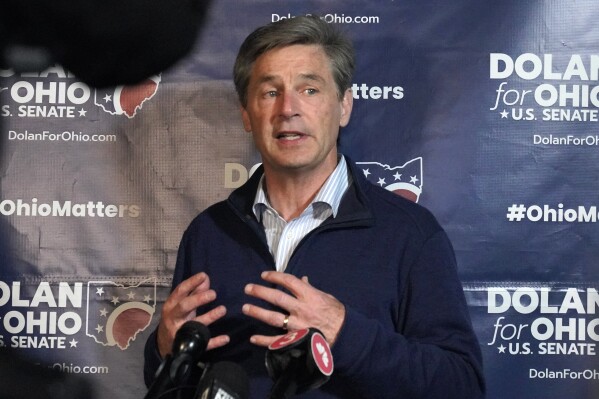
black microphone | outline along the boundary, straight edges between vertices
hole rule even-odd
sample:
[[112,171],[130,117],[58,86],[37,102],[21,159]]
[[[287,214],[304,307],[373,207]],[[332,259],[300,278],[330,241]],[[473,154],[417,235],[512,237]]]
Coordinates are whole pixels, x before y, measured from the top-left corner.
[[12,68],[19,72],[41,71],[57,63],[76,75],[78,79],[94,87],[103,87],[138,83],[153,75],[162,72],[188,54],[193,47],[209,12],[210,0],[79,0],[75,2],[68,0],[39,1],[35,0],[3,0],[0,16],[0,68]]
[[275,382],[270,393],[269,399],[284,399],[319,387],[328,381],[333,371],[334,365],[331,350],[326,340],[320,331],[314,328],[308,328],[290,332],[269,345],[266,355],[266,366],[269,374]]
[[72,374],[56,370],[34,362],[35,360],[24,357],[20,352],[6,347],[0,347],[0,398],[5,399],[75,399],[86,398],[91,399],[99,397],[93,390],[92,382],[76,374]]
[[194,399],[247,399],[249,396],[249,379],[246,373],[242,367],[234,362],[222,361],[208,367],[203,376],[200,382]]
[[187,321],[180,327],[175,336],[173,343],[172,354],[167,355],[156,372],[156,376],[147,393],[144,399],[151,399],[164,398],[186,385],[190,375],[192,374],[198,362],[200,357],[204,352],[207,346],[210,336],[208,328],[200,322],[194,321]]

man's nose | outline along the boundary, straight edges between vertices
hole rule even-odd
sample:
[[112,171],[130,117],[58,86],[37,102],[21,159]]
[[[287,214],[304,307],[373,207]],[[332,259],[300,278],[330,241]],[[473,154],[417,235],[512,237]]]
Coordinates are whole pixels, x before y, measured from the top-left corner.
[[281,117],[290,118],[299,114],[299,94],[295,92],[291,91],[286,91],[281,94],[280,99],[280,107],[279,112]]

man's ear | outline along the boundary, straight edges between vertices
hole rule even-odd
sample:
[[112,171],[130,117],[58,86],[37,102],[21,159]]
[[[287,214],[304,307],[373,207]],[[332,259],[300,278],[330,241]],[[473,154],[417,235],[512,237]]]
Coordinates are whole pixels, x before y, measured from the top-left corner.
[[353,95],[351,89],[347,89],[342,100],[340,104],[341,108],[341,118],[339,123],[340,127],[345,127],[349,122],[353,105]]
[[250,132],[252,131],[251,126],[251,124],[248,112],[246,110],[243,106],[240,106],[240,109],[243,123],[244,129],[246,132]]

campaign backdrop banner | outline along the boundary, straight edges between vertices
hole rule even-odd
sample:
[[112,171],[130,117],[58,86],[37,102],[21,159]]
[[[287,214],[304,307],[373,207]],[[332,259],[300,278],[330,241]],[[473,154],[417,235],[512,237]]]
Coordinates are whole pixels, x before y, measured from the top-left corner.
[[144,342],[158,323],[161,307],[169,293],[179,241],[191,218],[244,183],[260,160],[249,135],[243,129],[231,71],[239,45],[252,30],[269,22],[314,13],[345,31],[356,43],[357,65],[352,88],[355,107],[349,125],[341,131],[340,150],[359,166],[370,181],[429,208],[449,234],[455,249],[461,278],[483,354],[489,398],[595,398],[599,396],[599,291],[599,208],[599,8],[592,0],[571,2],[389,1],[327,0],[215,1],[193,51],[171,68],[136,85],[99,89],[87,86],[59,64],[37,74],[0,70],[0,134],[2,142],[0,165],[0,223],[2,255],[0,274],[0,345],[12,348],[43,366],[91,380],[97,399],[144,397],[146,390],[142,378]]

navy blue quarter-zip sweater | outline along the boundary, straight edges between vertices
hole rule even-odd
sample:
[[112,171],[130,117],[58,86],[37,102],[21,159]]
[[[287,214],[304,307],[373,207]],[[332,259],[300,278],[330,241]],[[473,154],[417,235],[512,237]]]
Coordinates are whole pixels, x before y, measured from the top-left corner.
[[[336,297],[346,306],[345,322],[332,349],[335,367],[332,379],[320,388],[298,396],[304,398],[413,398],[464,399],[485,397],[480,347],[472,328],[462,288],[458,278],[454,253],[447,236],[435,219],[425,208],[369,183],[351,161],[347,159],[353,182],[341,202],[337,216],[328,219],[304,238],[293,253],[285,271],[299,277],[308,276],[311,285]],[[258,170],[245,185],[234,191],[229,198],[208,208],[193,220],[182,238],[172,287],[199,271],[207,272],[218,297],[212,307],[222,304],[228,308],[227,316],[210,326],[212,336],[229,333],[231,341],[227,346],[206,353],[206,362],[229,360],[242,365],[250,376],[250,398],[265,399],[272,385],[264,364],[265,350],[248,343],[252,334],[279,335],[285,331],[265,325],[242,314],[241,308],[244,303],[266,304],[243,294],[247,283],[265,284],[260,278],[261,271],[275,270],[274,260],[269,250],[263,228],[254,216],[252,205],[262,171]],[[149,385],[160,362],[154,333],[147,341],[145,353],[145,379]],[[198,315],[207,312],[207,308],[198,308]]]

